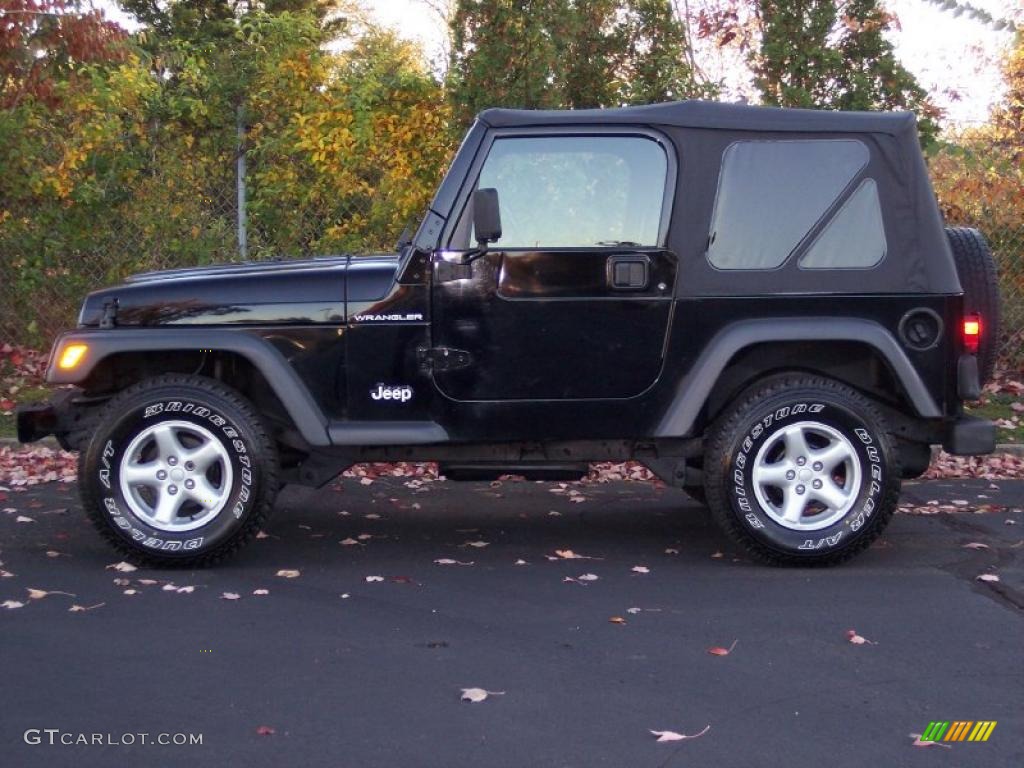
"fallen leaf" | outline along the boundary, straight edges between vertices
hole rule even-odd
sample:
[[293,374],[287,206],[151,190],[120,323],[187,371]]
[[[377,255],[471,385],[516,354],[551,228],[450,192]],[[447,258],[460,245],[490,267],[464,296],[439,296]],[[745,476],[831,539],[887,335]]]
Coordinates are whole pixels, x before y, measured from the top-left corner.
[[474,565],[474,561],[460,561],[448,558],[440,558],[433,561],[435,564],[442,565],[453,565],[470,566]]
[[463,546],[468,546],[476,548],[483,548],[489,546],[489,542],[481,541],[466,541]]
[[480,688],[467,688],[462,690],[461,700],[476,703],[484,702],[489,696],[504,695],[505,691],[490,691]]
[[977,576],[976,579],[983,582],[999,582],[1000,578],[998,575],[985,573]]
[[159,583],[157,580],[151,579],[137,579],[137,583],[141,585],[150,586]]
[[221,596],[222,599],[234,601],[235,600],[239,600],[241,596],[237,593],[229,592],[224,592]]
[[292,569],[280,569],[276,574],[277,576],[290,579],[300,577],[300,571]]
[[266,736],[270,735],[274,735],[276,732],[274,728],[270,726],[265,725],[261,725],[256,728],[257,735]]
[[90,611],[97,608],[101,607],[105,605],[105,603],[100,603],[93,605],[89,606],[73,605],[67,610],[70,612],[83,612]]
[[523,559],[517,559],[514,564],[514,565],[519,566],[528,565],[528,562]]
[[123,561],[106,566],[106,569],[112,569],[119,572],[133,572],[137,570],[137,567],[129,563]]
[[47,557],[54,558],[62,556],[70,556],[65,553],[60,552],[55,550],[47,550],[45,554]]
[[2,603],[3,608],[11,610],[20,608],[24,606],[24,603],[18,601],[12,600],[7,600]]
[[138,594],[138,591],[134,589],[129,588],[124,590],[122,594],[129,595],[129,596]]
[[46,597],[49,595],[61,595],[71,597],[76,597],[76,595],[64,591],[54,590],[48,591],[31,588],[26,588],[29,599],[41,599]]
[[962,548],[974,550],[979,550],[990,549],[989,545],[983,543],[977,542],[971,542],[966,544],[962,545]]
[[254,595],[262,596],[270,594],[268,589],[256,589],[251,593]]
[[596,575],[591,573],[587,573],[579,576],[576,580],[583,582],[591,582],[596,581],[600,578]]
[[624,625],[628,623],[625,618],[618,616],[613,616],[608,619],[609,622],[615,624],[620,625]]
[[715,551],[711,556],[712,559],[719,559],[724,558],[724,554],[720,551]]
[[349,546],[357,545],[361,542],[353,538],[349,537],[340,541],[340,545]]
[[377,575],[365,576],[365,581],[370,583],[377,582],[384,582],[384,577]]
[[671,742],[680,741],[698,738],[706,734],[710,728],[710,723],[703,729],[697,733],[690,735],[683,734],[672,731],[662,731],[650,730],[651,734],[657,736],[657,742]]
[[707,653],[718,656],[727,656],[733,651],[739,639],[736,639],[728,648],[720,647],[712,647],[707,649]]
[[176,585],[172,583],[168,583],[162,587],[162,591],[167,591],[172,592],[178,589]]
[[182,586],[184,587],[177,588],[176,591],[178,593],[190,594],[194,592],[195,588],[194,586]]
[[631,569],[633,573],[646,574],[650,573],[650,569],[645,566],[635,566]]
[[20,515],[16,517],[16,523],[33,523],[36,521],[32,518],[24,515]]
[[665,554],[676,555],[680,553],[680,550],[675,548],[666,548],[664,551]]
[[933,741],[925,741],[921,740],[922,734],[911,733],[909,736],[914,739],[913,746],[922,747],[937,746],[952,749],[951,745]]
[[264,532],[262,530],[258,532],[257,533],[255,537],[257,540],[269,538],[269,535]]
[[858,634],[854,629],[849,629],[846,634],[849,642],[856,645],[871,644],[878,644],[869,640]]
[[600,558],[580,555],[569,549],[564,550],[556,550],[555,554],[558,558],[565,559],[574,559],[597,560],[602,559]]

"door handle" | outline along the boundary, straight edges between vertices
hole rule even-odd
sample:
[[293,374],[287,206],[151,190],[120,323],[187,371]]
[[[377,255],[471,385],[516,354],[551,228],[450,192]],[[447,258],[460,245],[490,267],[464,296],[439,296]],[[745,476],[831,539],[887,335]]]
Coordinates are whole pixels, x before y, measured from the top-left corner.
[[641,291],[647,289],[649,282],[649,258],[645,255],[630,254],[626,255],[611,256],[608,260],[608,283],[612,289],[622,291]]

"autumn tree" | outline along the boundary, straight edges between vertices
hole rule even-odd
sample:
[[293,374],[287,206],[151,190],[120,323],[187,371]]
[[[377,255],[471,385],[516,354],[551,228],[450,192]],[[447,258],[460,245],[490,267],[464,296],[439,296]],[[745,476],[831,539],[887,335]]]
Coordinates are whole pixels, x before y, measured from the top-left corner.
[[[24,97],[0,112],[0,299],[10,312],[0,314],[0,330],[6,338],[36,341],[73,322],[75,305],[85,291],[137,271],[239,259],[236,231],[237,117],[244,115],[250,259],[390,248],[407,220],[424,210],[451,153],[448,111],[442,89],[415,46],[366,25],[344,25],[339,47],[327,48],[333,16],[308,5],[297,10],[236,9],[236,16],[216,11],[143,28],[126,40],[121,59],[84,62],[54,73],[51,103]],[[204,7],[198,2],[160,4],[168,13]]]
[[93,63],[121,59],[126,54],[123,46],[124,32],[119,26],[105,19],[102,13],[77,0],[4,0],[0,13],[0,109],[14,109],[27,98],[51,104],[58,100],[60,84],[72,78],[76,70]]
[[1018,162],[1024,159],[1024,28],[1017,32],[1013,43],[1003,63],[1002,70],[1006,88],[1006,95],[1003,103],[996,107],[992,116],[994,139],[999,146],[1009,153],[1011,159]]
[[452,50],[448,79],[449,96],[462,125],[480,110],[492,106],[535,108],[571,108],[602,107],[677,99],[707,92],[688,64],[685,30],[668,0],[458,0],[452,19]]
[[884,36],[895,20],[876,0],[756,0],[761,35],[760,44],[751,57],[756,83],[765,103],[780,106],[848,110],[901,109],[917,112],[923,139],[928,140],[935,135],[937,113],[913,75],[898,61],[892,44]]

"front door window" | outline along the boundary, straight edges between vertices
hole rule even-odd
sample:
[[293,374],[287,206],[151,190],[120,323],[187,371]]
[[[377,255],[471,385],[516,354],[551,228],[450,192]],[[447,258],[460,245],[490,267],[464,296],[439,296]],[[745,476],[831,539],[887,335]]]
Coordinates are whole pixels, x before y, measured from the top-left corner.
[[640,136],[563,136],[555,137],[508,137],[495,140],[478,179],[478,187],[498,189],[504,235],[494,246],[502,249],[587,248],[625,244],[658,246],[667,171],[665,150],[654,140]]

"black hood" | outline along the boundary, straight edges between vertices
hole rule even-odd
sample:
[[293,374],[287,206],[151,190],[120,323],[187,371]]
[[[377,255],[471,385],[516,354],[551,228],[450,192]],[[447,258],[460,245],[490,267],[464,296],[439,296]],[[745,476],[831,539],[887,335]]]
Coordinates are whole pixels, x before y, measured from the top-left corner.
[[176,324],[337,324],[346,322],[346,300],[373,300],[386,294],[394,280],[400,258],[390,255],[355,257],[345,255],[301,260],[231,264],[143,273],[128,278],[124,284],[95,292],[86,297],[79,320],[81,326],[99,326],[105,315],[115,311],[117,326],[146,326]]

